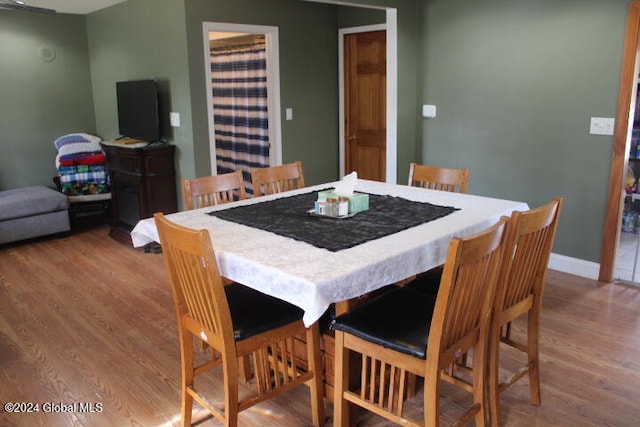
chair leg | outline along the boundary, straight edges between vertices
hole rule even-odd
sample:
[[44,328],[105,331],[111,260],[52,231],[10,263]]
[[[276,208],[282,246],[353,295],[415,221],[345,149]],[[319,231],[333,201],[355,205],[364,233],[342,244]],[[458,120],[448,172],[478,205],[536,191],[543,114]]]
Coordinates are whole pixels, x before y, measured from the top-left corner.
[[528,359],[530,364],[529,373],[529,378],[531,398],[531,403],[538,407],[541,403],[539,360],[539,316],[536,309],[534,308],[529,311],[528,320],[528,329],[527,333],[528,337]]
[[316,321],[311,327],[306,330],[308,365],[308,369],[313,369],[314,373],[313,381],[310,385],[312,420],[314,426],[321,427],[324,421],[324,396],[322,366],[320,350],[320,339],[319,326]]
[[424,381],[425,385],[423,391],[423,406],[424,426],[439,426],[439,420],[440,416],[439,409],[440,383],[440,371],[436,369],[437,374],[433,372],[434,367],[427,366],[427,372],[432,372],[432,375],[426,374]]
[[224,403],[225,427],[238,427],[239,390],[238,381],[238,375],[239,371],[238,366],[238,357],[225,357],[224,352],[222,356],[223,374],[223,379],[225,394]]
[[488,353],[489,353],[487,368],[488,372],[488,388],[489,414],[490,422],[492,427],[499,427],[500,418],[499,363],[500,331],[500,327],[493,327],[488,341],[489,345]]
[[348,382],[349,372],[348,354],[349,350],[344,347],[344,332],[340,331],[336,331],[335,336],[335,356],[334,407],[334,418],[333,422],[334,427],[348,427],[350,419],[349,408],[348,402],[342,397],[345,390],[345,386]]
[[474,404],[479,405],[479,410],[475,417],[475,423],[476,427],[485,427],[487,424],[487,403],[486,398],[487,382],[486,384],[487,374],[486,370],[487,362],[487,350],[485,344],[481,343],[475,347],[472,364],[473,364],[473,394]]
[[192,420],[193,397],[187,391],[188,388],[193,386],[194,380],[194,362],[193,339],[190,333],[186,331],[180,331],[180,341],[182,364],[182,376],[181,393],[182,397],[181,408],[183,426],[191,426]]

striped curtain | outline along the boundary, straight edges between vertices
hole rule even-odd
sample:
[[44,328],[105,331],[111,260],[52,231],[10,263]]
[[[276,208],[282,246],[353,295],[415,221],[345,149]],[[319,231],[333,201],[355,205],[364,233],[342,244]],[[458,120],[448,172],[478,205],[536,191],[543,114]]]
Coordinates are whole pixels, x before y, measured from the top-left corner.
[[253,194],[250,177],[250,168],[269,166],[268,110],[267,105],[266,43],[262,40],[253,43],[211,48],[211,74],[212,84],[217,173],[221,174],[238,170],[243,170],[247,192]]

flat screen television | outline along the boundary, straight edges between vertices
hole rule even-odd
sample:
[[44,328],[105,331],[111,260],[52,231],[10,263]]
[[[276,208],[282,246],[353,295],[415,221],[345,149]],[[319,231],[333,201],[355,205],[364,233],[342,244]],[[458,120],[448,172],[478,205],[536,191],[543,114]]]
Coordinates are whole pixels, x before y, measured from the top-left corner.
[[146,80],[126,81],[116,82],[119,132],[122,137],[132,138],[152,142],[160,139],[160,126],[159,119],[158,96],[156,80]]

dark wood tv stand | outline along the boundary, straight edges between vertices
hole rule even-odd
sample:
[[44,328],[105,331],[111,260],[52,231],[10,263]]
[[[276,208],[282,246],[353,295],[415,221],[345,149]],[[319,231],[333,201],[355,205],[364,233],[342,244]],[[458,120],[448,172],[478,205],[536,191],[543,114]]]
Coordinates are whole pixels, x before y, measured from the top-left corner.
[[175,145],[160,143],[155,143],[142,147],[133,148],[126,145],[114,143],[101,143],[106,155],[106,167],[111,177],[112,207],[112,237],[120,231],[125,231],[128,239],[128,233],[137,223],[141,219],[151,217],[155,212],[172,213],[177,211],[177,197],[174,159]]

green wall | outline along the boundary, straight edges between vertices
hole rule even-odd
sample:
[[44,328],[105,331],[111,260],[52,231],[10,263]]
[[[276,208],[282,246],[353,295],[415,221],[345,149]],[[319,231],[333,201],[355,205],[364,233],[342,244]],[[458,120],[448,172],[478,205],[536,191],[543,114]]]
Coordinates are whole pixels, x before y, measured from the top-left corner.
[[497,0],[425,1],[420,12],[420,103],[437,105],[437,118],[421,120],[419,159],[423,162],[445,166],[470,168],[470,193],[524,201],[534,208],[558,195],[566,197],[554,252],[589,261],[599,262],[602,242],[612,152],[613,136],[589,135],[590,117],[616,117],[622,52],[628,0],[545,0],[527,1]]
[[386,15],[384,9],[379,9],[355,7],[337,7],[337,28],[343,28],[379,24],[385,24],[386,20]]
[[[194,159],[189,76],[186,47],[187,43],[184,14],[184,2],[172,0],[130,0],[87,15],[87,28],[89,52],[96,116],[96,127],[99,136],[106,140],[114,139],[120,136],[118,130],[116,92],[116,81],[154,78],[158,81],[161,126],[164,141],[176,144],[176,156],[177,186],[183,176],[194,176]],[[169,127],[169,112],[180,112],[181,126],[176,128]]]
[[[280,78],[282,148],[284,163],[299,160],[303,161],[306,179],[311,183],[336,179],[338,175],[337,78],[337,32],[335,28],[335,8],[315,3],[308,3],[295,0],[271,0],[267,3],[250,0],[194,0],[186,3],[189,61],[192,85],[191,97],[194,123],[194,146],[196,153],[196,171],[199,176],[210,174],[209,151],[203,49],[203,22],[236,23],[278,27],[280,64]],[[284,108],[293,108],[294,120],[285,121]]]
[[421,0],[398,0],[398,10],[397,15],[398,27],[397,31],[398,43],[398,104],[397,108],[398,144],[397,162],[398,166],[398,184],[407,182],[409,164],[416,160],[416,146],[419,142],[416,131],[416,124],[419,120],[420,114],[418,107],[418,84],[420,80],[418,73],[418,64],[419,54],[417,46],[419,23],[417,16],[417,5]]
[[[0,157],[0,190],[31,185],[42,185],[53,186],[52,178],[58,174],[55,165],[56,150],[53,143],[56,138],[74,132],[83,132],[95,134],[95,124],[86,37],[85,21],[83,16],[61,14],[48,16],[11,11],[0,11],[0,79],[0,143],[2,150]],[[40,47],[50,48],[56,53],[52,61],[41,60],[37,52]]]

